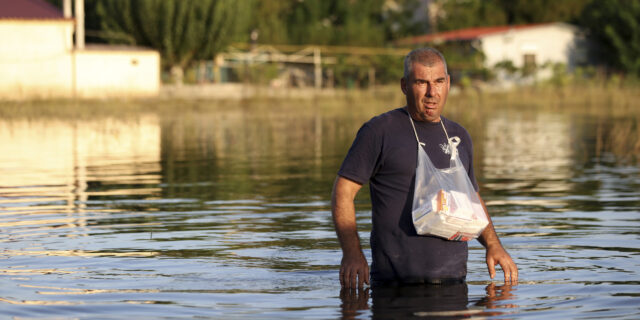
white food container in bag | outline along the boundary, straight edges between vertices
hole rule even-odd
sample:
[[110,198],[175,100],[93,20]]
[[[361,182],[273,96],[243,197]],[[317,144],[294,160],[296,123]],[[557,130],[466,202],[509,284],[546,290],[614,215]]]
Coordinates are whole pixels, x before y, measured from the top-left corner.
[[418,234],[429,234],[441,237],[449,240],[468,241],[477,237],[484,229],[488,225],[488,221],[484,215],[484,209],[480,204],[472,202],[464,193],[453,191],[440,190],[431,201],[431,209],[427,205],[428,212],[417,219],[414,222]]

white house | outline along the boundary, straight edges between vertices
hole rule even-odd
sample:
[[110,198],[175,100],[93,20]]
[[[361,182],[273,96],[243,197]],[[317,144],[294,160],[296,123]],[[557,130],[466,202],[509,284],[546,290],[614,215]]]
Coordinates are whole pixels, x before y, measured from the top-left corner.
[[110,46],[90,46],[74,47],[73,36],[75,19],[65,18],[59,9],[42,0],[0,0],[0,99],[49,98],[131,96],[146,96],[158,94],[160,85],[160,57],[158,51],[136,48],[122,48]]
[[[548,63],[561,63],[566,65],[568,70],[572,70],[577,66],[587,63],[587,41],[579,28],[569,24],[557,22],[558,23],[550,23],[508,26],[478,27],[413,37],[400,40],[396,43],[401,45],[438,44],[444,42],[469,42],[476,49],[484,53],[484,67],[492,68],[499,62],[510,61],[516,68],[535,67],[541,67]],[[546,68],[539,71],[536,75],[538,79],[548,77],[552,74],[550,68]]]

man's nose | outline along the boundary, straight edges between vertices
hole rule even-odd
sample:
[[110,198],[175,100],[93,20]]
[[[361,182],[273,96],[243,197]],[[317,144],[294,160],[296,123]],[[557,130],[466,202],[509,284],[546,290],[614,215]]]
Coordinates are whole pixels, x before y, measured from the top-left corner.
[[429,83],[427,83],[425,95],[428,97],[432,97],[433,89],[432,85]]

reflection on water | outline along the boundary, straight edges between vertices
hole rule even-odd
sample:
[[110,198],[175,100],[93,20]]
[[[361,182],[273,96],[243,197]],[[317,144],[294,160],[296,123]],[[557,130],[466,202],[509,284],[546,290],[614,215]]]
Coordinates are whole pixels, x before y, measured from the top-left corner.
[[474,301],[469,299],[467,283],[460,284],[440,285],[424,285],[386,286],[370,288],[350,289],[341,289],[340,294],[342,314],[342,319],[354,319],[364,316],[382,319],[455,319],[477,317],[498,316],[512,313],[505,310],[520,308],[511,302],[517,298],[517,286],[507,285],[497,285],[493,283],[488,284],[485,288],[486,295]]
[[520,193],[524,189],[533,193],[564,193],[572,189],[571,177],[573,160],[571,144],[574,138],[570,130],[570,120],[567,115],[539,114],[529,117],[523,114],[512,114],[505,113],[496,115],[486,120],[486,131],[483,149],[483,175],[486,180],[496,181],[484,186],[493,189],[513,190]]
[[375,287],[372,294],[372,310],[376,317],[385,318],[392,318],[413,319],[428,316],[432,317],[461,316],[466,316],[473,313],[467,309],[468,299],[468,288],[466,283],[461,284],[447,285],[440,286],[436,285]]
[[[341,256],[330,218],[330,189],[337,170],[360,124],[379,111],[334,113],[315,110],[244,108],[189,110],[181,114],[143,113],[124,119],[104,116],[89,120],[61,120],[42,118],[0,120],[0,315],[12,317],[113,318],[135,315],[144,317],[275,318],[505,318],[638,318],[640,301],[640,169],[629,154],[617,145],[626,142],[632,148],[638,143],[635,114],[624,121],[553,113],[509,112],[465,123],[474,138],[477,171],[483,194],[503,242],[519,264],[522,282],[515,287],[489,281],[484,263],[484,251],[476,241],[470,244],[468,284],[456,286],[416,286],[341,290],[336,276]],[[365,248],[371,224],[367,190],[360,192],[357,202],[357,217]]]
[[[111,119],[74,123],[46,120],[16,120],[0,122],[0,161],[1,189],[0,206],[3,210],[0,227],[9,229],[9,236],[0,242],[43,237],[52,235],[68,237],[87,236],[88,231],[87,202],[90,197],[128,197],[136,194],[146,196],[156,193],[161,189],[155,187],[140,188],[140,183],[157,184],[159,180],[157,173],[159,165],[159,126],[155,116],[142,116],[134,121],[124,122]],[[110,190],[104,186],[117,183],[118,187]],[[74,249],[65,254],[82,254]],[[107,214],[117,210],[108,210]]]

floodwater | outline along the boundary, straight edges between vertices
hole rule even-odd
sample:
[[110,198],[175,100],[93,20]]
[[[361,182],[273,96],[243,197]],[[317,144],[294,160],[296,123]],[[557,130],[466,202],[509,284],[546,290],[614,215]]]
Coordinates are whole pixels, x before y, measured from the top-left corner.
[[[192,108],[182,113],[141,112],[125,116],[100,116],[92,118],[24,117],[0,119],[0,315],[4,318],[117,318],[364,319],[371,318],[392,319],[525,318],[536,319],[639,319],[640,311],[640,156],[628,153],[638,143],[640,118],[636,115],[618,118],[547,112],[503,112],[472,119],[459,117],[474,139],[476,169],[482,192],[502,241],[520,268],[520,284],[505,285],[499,276],[492,281],[487,274],[482,247],[475,241],[470,243],[467,284],[457,286],[388,288],[341,291],[337,276],[341,255],[330,217],[330,191],[335,174],[360,124],[383,109],[340,113],[311,110],[297,112],[233,107],[213,110]],[[357,198],[357,218],[367,257],[370,210],[366,187]]]

